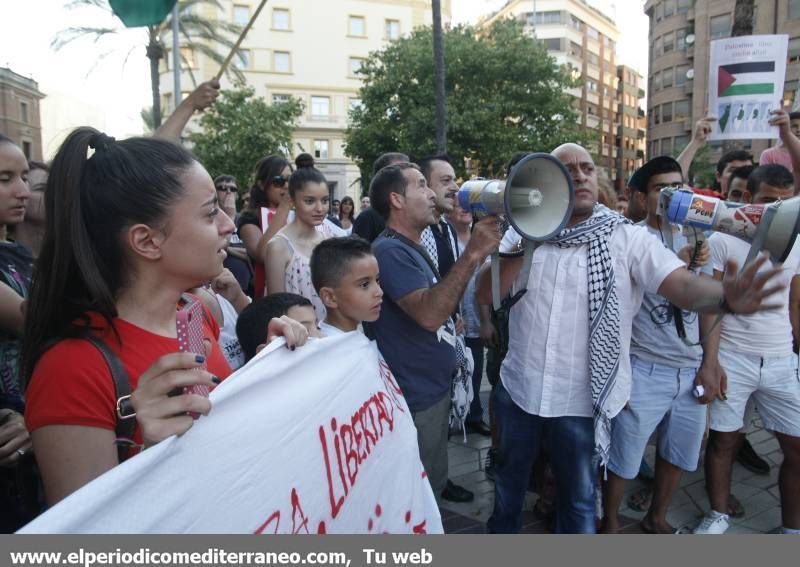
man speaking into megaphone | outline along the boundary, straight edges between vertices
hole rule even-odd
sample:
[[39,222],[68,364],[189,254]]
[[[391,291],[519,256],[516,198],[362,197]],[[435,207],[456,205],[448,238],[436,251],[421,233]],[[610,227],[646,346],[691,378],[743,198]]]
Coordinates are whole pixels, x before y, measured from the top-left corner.
[[[502,258],[500,268],[500,293],[528,288],[510,312],[508,353],[501,370],[501,380],[493,393],[498,438],[494,511],[487,524],[492,533],[515,533],[521,528],[521,509],[530,470],[547,430],[559,447],[550,455],[557,482],[556,532],[564,533],[595,533],[595,465],[607,463],[610,438],[610,421],[625,405],[632,389],[629,352],[632,318],[640,307],[644,291],[660,294],[677,306],[692,311],[750,313],[769,307],[764,300],[782,288],[768,283],[779,273],[777,268],[755,275],[767,260],[761,257],[740,275],[732,262],[722,282],[696,276],[654,236],[598,203],[597,171],[589,151],[576,144],[563,144],[551,153],[566,167],[574,185],[574,204],[565,229],[535,249],[528,281],[521,281],[522,258]],[[491,282],[488,269],[479,275],[478,294],[480,303],[491,303]]]

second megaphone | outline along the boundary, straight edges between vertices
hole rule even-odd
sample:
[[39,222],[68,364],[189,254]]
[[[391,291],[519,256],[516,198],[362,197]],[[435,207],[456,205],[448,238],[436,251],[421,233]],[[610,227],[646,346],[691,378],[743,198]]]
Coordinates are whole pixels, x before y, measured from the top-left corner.
[[723,232],[751,243],[755,242],[759,250],[769,251],[773,262],[784,262],[791,251],[800,228],[800,197],[794,197],[786,200],[765,204],[746,204],[723,201],[719,199],[694,193],[687,189],[676,190],[665,188],[661,194],[660,214],[673,224],[695,227],[699,229]]
[[494,215],[505,216],[520,235],[529,240],[542,241],[550,239],[561,231],[571,216],[574,203],[574,190],[569,173],[560,161],[549,154],[537,153],[526,156],[512,168],[507,180],[470,180],[463,184],[458,195],[459,206],[477,216]]

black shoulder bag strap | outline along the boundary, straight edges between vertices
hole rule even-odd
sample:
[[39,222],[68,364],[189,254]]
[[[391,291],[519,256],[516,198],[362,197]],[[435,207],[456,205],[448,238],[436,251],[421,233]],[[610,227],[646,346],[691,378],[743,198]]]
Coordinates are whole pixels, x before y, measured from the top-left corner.
[[[103,357],[110,371],[115,388],[117,423],[115,431],[118,439],[132,439],[136,424],[134,411],[130,402],[131,386],[128,374],[119,358],[108,346],[104,341],[94,335],[89,334],[85,339],[97,348]],[[123,443],[117,443],[119,461],[122,462],[128,458],[130,447]]]
[[437,281],[441,281],[441,277],[435,264],[423,247],[393,229],[387,227],[379,236],[398,240],[417,251],[423,258],[429,266],[436,277]]

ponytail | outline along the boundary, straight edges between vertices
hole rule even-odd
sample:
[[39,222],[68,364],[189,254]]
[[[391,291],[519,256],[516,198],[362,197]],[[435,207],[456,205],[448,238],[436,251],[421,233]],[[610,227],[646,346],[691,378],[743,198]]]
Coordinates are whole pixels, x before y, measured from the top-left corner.
[[[92,128],[84,127],[75,130],[66,138],[52,162],[44,197],[46,216],[45,232],[40,254],[34,269],[22,349],[22,381],[27,385],[37,361],[49,343],[60,338],[85,336],[88,332],[88,311],[98,313],[113,329],[113,319],[117,316],[116,299],[131,275],[127,263],[128,253],[122,234],[131,226],[139,223],[156,226],[163,221],[169,207],[183,192],[180,176],[194,162],[190,152],[170,142],[153,138],[133,138],[119,142]],[[96,151],[87,158],[90,147]]]

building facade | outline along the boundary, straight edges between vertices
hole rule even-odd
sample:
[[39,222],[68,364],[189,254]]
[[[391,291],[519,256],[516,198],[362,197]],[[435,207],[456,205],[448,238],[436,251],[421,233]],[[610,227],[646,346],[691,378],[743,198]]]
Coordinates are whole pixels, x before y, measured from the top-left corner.
[[[622,158],[620,145],[636,137],[635,119],[626,121],[623,116],[635,117],[638,113],[638,101],[644,94],[639,92],[636,80],[632,76],[623,74],[632,80],[626,87],[619,82],[616,47],[620,33],[613,19],[583,0],[510,0],[503,8],[482,21],[482,25],[489,25],[499,19],[512,17],[525,22],[529,33],[545,43],[548,50],[558,63],[571,66],[582,79],[580,86],[568,91],[573,95],[582,127],[596,130],[598,141],[591,149],[598,165],[615,188],[620,191],[631,171],[628,166],[636,167],[635,149],[629,151]],[[629,124],[624,131],[620,129],[623,123]]]
[[[647,0],[644,9],[650,20],[648,90],[648,157],[663,155],[677,155],[691,139],[694,124],[707,114],[707,103],[710,41],[731,36],[735,0]],[[767,2],[755,2],[753,33],[757,35],[766,34],[789,34],[788,61],[784,97],[784,104],[791,108],[796,104],[795,95],[800,77],[800,0],[775,0]],[[743,147],[752,151],[757,161],[761,152],[775,142],[766,140],[741,140]],[[722,142],[711,142],[714,161],[721,155]]]
[[618,111],[618,119],[617,134],[615,144],[617,149],[616,168],[616,181],[615,188],[619,194],[624,194],[628,180],[635,170],[643,165],[646,148],[646,130],[645,113],[640,104],[641,99],[645,96],[643,76],[631,67],[620,64],[617,68],[618,87],[617,91]]
[[[355,73],[370,52],[382,49],[391,41],[409,33],[414,27],[431,25],[431,0],[274,0],[267,4],[242,44],[242,54],[234,62],[244,74],[247,83],[268,101],[279,101],[291,96],[303,100],[304,110],[294,134],[291,158],[304,151],[314,155],[319,169],[325,174],[335,199],[349,195],[357,201],[361,190],[359,168],[345,155],[344,145],[349,109],[361,103],[357,95],[362,81]],[[258,0],[222,0],[222,11],[212,16],[245,26],[258,4]],[[174,107],[171,53],[162,62],[161,85],[164,113],[169,114]],[[185,53],[198,82],[212,78],[218,70],[216,62],[198,53]],[[450,0],[442,0],[443,24],[450,22]],[[192,90],[189,69],[182,73],[182,91]],[[223,79],[223,88],[232,86],[228,79]]]
[[29,160],[42,160],[43,153],[42,148],[41,123],[40,101],[45,95],[39,90],[37,82],[32,79],[22,76],[7,68],[0,67],[0,132],[14,141],[22,150]]

